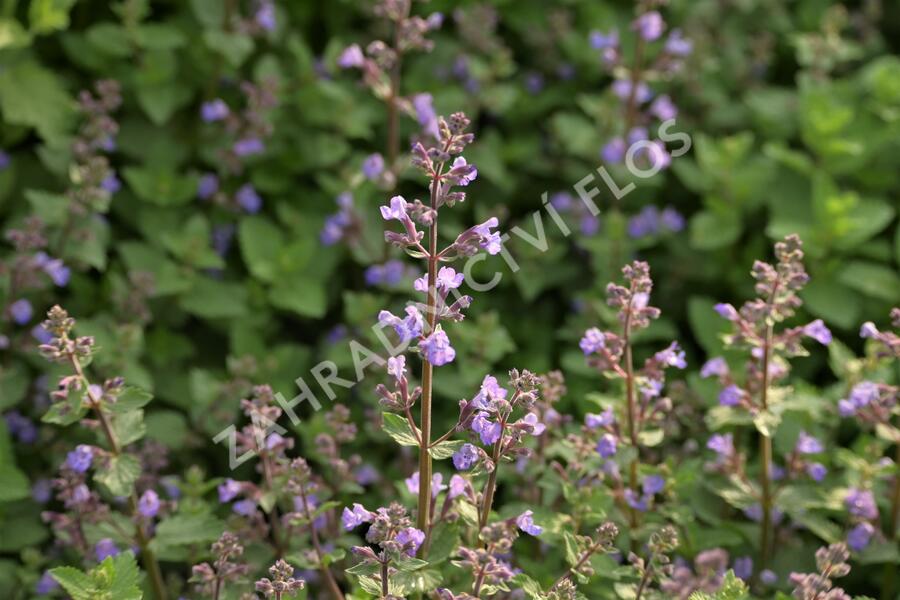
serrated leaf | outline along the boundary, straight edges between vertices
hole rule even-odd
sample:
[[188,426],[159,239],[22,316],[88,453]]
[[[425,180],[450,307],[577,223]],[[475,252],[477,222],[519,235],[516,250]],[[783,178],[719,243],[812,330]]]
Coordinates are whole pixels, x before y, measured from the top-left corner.
[[419,444],[413,432],[407,419],[394,413],[388,413],[386,412],[382,414],[383,420],[383,428],[386,433],[401,445],[406,446],[418,446]]
[[460,440],[447,440],[449,441],[442,442],[429,448],[429,454],[436,460],[441,460],[449,458],[461,448],[464,442]]
[[141,474],[141,466],[137,458],[127,454],[121,454],[110,458],[108,465],[98,468],[94,475],[94,480],[103,485],[114,496],[120,497],[129,496],[132,492],[134,483]]
[[201,545],[216,540],[225,528],[225,523],[213,515],[207,514],[176,514],[162,520],[157,527],[152,544],[157,548],[186,545]]

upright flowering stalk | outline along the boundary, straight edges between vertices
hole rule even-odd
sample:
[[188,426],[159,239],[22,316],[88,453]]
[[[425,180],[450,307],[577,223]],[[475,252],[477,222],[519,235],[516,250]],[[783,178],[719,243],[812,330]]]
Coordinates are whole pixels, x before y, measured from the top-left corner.
[[[791,235],[775,245],[776,265],[755,261],[752,272],[758,297],[745,303],[740,310],[729,304],[716,304],[717,313],[732,323],[733,333],[725,337],[727,346],[748,349],[750,353],[744,372],[743,381],[738,381],[723,360],[717,359],[703,367],[708,374],[716,374],[724,387],[719,396],[719,404],[749,411],[760,435],[759,488],[760,553],[762,568],[766,566],[770,557],[774,508],[772,439],[779,420],[778,413],[773,410],[772,384],[787,377],[789,367],[786,358],[807,354],[801,343],[806,336],[824,345],[831,342],[831,333],[821,320],[775,332],[776,325],[793,316],[802,303],[797,294],[809,280],[803,265],[802,241],[795,235]],[[797,450],[801,454],[814,454],[814,443],[799,441]]]
[[[418,142],[413,148],[413,164],[428,177],[430,197],[427,203],[417,200],[408,203],[401,195],[391,198],[389,205],[380,207],[382,216],[387,221],[398,220],[404,228],[402,232],[387,231],[384,236],[387,241],[406,250],[411,256],[427,261],[427,274],[414,282],[414,289],[426,295],[425,301],[407,305],[403,319],[385,310],[378,317],[380,324],[393,327],[403,344],[415,343],[423,362],[419,428],[416,441],[420,448],[419,457],[420,488],[417,521],[419,529],[426,530],[430,521],[429,508],[431,496],[431,411],[434,368],[454,361],[456,353],[440,321],[460,321],[471,302],[470,296],[460,296],[456,291],[463,283],[463,276],[447,265],[438,269],[438,264],[464,256],[471,256],[483,249],[494,255],[501,250],[500,235],[490,229],[497,227],[498,219],[492,218],[461,233],[454,242],[442,250],[438,250],[438,217],[440,209],[465,200],[465,193],[454,188],[468,185],[477,175],[477,170],[460,155],[467,145],[473,141],[473,134],[465,132],[470,122],[463,113],[454,113],[447,122],[442,118],[438,121],[439,143],[429,148]],[[405,358],[397,356],[394,360],[393,373],[403,411],[408,410],[416,398],[408,394],[409,389],[405,377]],[[428,227],[427,242],[424,234],[417,229],[417,224]],[[448,297],[452,291],[457,298],[454,302]]]
[[[379,0],[374,9],[376,15],[385,19],[391,24],[392,39],[388,41],[375,40],[367,45],[365,51],[357,44],[352,44],[341,53],[337,61],[338,67],[360,69],[366,86],[370,88],[375,96],[386,103],[388,116],[387,162],[389,183],[393,184],[400,148],[399,125],[399,114],[401,110],[415,117],[423,128],[423,133],[432,139],[438,138],[437,117],[431,105],[431,95],[426,93],[404,98],[401,94],[401,76],[403,60],[407,53],[414,50],[430,51],[434,44],[425,37],[427,33],[441,26],[443,19],[442,13],[433,13],[426,18],[411,15],[413,0]],[[383,161],[379,155],[372,155],[362,169],[367,178],[376,179],[384,173]]]
[[659,443],[662,431],[658,428],[672,407],[671,399],[663,395],[666,370],[671,367],[682,369],[686,367],[685,356],[676,341],[648,358],[640,369],[635,369],[633,358],[633,337],[636,332],[649,326],[651,320],[658,318],[660,310],[649,305],[652,283],[648,263],[637,261],[623,268],[626,286],[610,283],[607,287],[607,303],[618,310],[618,319],[621,326],[620,334],[593,328],[586,331],[579,344],[590,365],[599,371],[623,382],[624,392],[624,406],[619,417],[610,406],[601,414],[588,414],[585,421],[585,434],[596,439],[596,451],[605,462],[618,455],[620,443],[629,446],[632,452],[628,467],[627,485],[621,483],[615,463],[611,461],[605,469],[613,479],[620,481],[620,494],[633,528],[639,523],[638,514],[647,510],[652,499],[665,489],[665,481],[659,474],[645,477],[639,490],[638,481],[641,447]]
[[[143,406],[150,398],[140,394],[124,407],[117,404],[124,394],[132,395],[121,378],[108,379],[103,385],[91,384],[85,373],[84,364],[94,353],[94,340],[90,337],[71,337],[76,322],[59,306],[53,306],[43,326],[52,338],[39,349],[48,361],[68,366],[70,374],[63,376],[53,396],[56,402],[44,417],[45,421],[66,425],[81,421],[87,426],[100,430],[107,443],[106,449],[83,445],[70,452],[61,471],[62,477],[56,481],[59,497],[70,514],[45,513],[44,518],[49,521],[57,532],[66,532],[69,540],[83,547],[84,538],[81,532],[81,518],[98,518],[110,510],[97,493],[90,490],[85,483],[86,472],[93,467],[95,481],[102,482],[111,495],[128,497],[129,513],[134,525],[133,539],[128,540],[139,548],[155,597],[159,600],[165,600],[167,594],[161,571],[150,542],[153,521],[160,509],[160,502],[155,490],[147,490],[139,498],[135,483],[141,473],[141,460],[125,450],[125,445],[141,438],[133,436],[136,430],[142,432],[143,411],[133,405]],[[118,551],[111,538],[98,542],[95,551],[98,561]],[[96,420],[85,419],[90,412]]]
[[245,551],[238,537],[232,533],[226,531],[220,537],[210,548],[214,560],[212,564],[206,562],[193,566],[191,582],[195,584],[197,593],[216,600],[220,600],[222,593],[229,582],[241,581],[249,572],[249,566],[242,562],[238,562]]

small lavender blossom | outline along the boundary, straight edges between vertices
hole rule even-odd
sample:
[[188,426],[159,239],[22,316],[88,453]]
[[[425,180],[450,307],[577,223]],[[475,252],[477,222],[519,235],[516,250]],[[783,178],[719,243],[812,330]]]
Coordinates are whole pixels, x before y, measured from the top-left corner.
[[861,338],[866,339],[874,338],[879,335],[879,331],[873,322],[867,321],[861,326],[859,334]]
[[408,556],[414,557],[419,548],[424,541],[426,535],[421,530],[411,527],[409,527],[400,531],[395,537],[394,541],[404,547]]
[[245,499],[234,503],[232,507],[233,511],[238,514],[245,517],[253,515],[256,511],[257,505],[254,501],[249,499]]
[[669,347],[657,353],[655,357],[660,364],[681,369],[685,369],[687,365],[684,351],[680,347],[677,342],[672,342]]
[[450,344],[450,340],[444,331],[439,327],[429,336],[419,343],[419,348],[423,351],[426,358],[433,366],[441,366],[449,363],[453,361],[456,355],[456,351]]
[[228,106],[222,99],[216,97],[216,99],[203,103],[201,107],[201,117],[206,122],[213,122],[223,120],[229,116],[230,112]]
[[778,580],[777,574],[773,571],[769,569],[765,569],[760,572],[760,581],[767,585],[774,585]]
[[743,398],[744,393],[739,386],[732,384],[723,389],[720,393],[718,399],[721,406],[736,406],[740,404]]
[[111,194],[115,194],[121,190],[122,184],[120,179],[116,175],[114,171],[104,178],[101,182],[100,187],[104,190]]
[[851,488],[845,498],[845,504],[849,513],[854,516],[869,520],[875,520],[878,516],[878,511],[873,494],[870,490],[866,490],[855,488]]
[[344,508],[341,519],[344,529],[349,531],[357,527],[363,523],[370,522],[374,514],[367,510],[359,503],[354,503],[352,508]]
[[[626,101],[631,97],[633,84],[630,79],[618,79],[613,82],[611,88],[614,94],[621,100]],[[634,90],[634,97],[637,103],[642,104],[650,100],[653,94],[648,86],[643,82],[638,82]]]
[[155,517],[157,515],[160,508],[160,500],[158,494],[153,490],[147,490],[141,496],[138,503],[138,512],[143,516],[149,518]]
[[40,504],[45,504],[50,501],[52,494],[52,482],[48,479],[42,478],[35,481],[31,489],[31,496],[34,501]]
[[706,362],[701,368],[700,375],[703,378],[708,378],[712,376],[723,377],[729,373],[729,368],[727,363],[723,357],[714,357]]
[[838,406],[841,416],[852,416],[858,410],[878,400],[880,393],[878,385],[869,381],[864,381],[857,384],[852,388],[848,399],[844,399],[840,400]]
[[255,214],[259,212],[262,206],[262,199],[251,184],[247,183],[240,187],[235,194],[235,198],[238,204],[243,210],[249,214]]
[[590,31],[589,42],[592,48],[598,50],[602,50],[610,48],[616,48],[619,44],[619,32],[614,29],[608,33],[604,33],[599,31]]
[[94,550],[96,559],[98,562],[102,562],[105,558],[118,555],[120,551],[111,538],[103,538],[96,543]]
[[236,140],[232,147],[232,150],[237,157],[244,157],[254,155],[264,152],[265,148],[263,141],[260,138],[253,137]]
[[608,433],[601,436],[597,444],[596,449],[602,458],[609,458],[615,455],[617,451],[617,441],[614,435]]
[[205,173],[199,178],[197,188],[197,197],[203,200],[207,200],[219,191],[219,180],[216,174],[210,173]]
[[828,470],[823,464],[819,463],[811,463],[806,467],[806,471],[810,478],[817,482],[821,482],[827,474]]
[[421,93],[413,96],[412,100],[412,104],[416,114],[416,119],[422,127],[424,132],[436,139],[440,139],[440,134],[438,126],[438,117],[433,107],[433,99],[431,94],[427,93]]
[[362,172],[366,178],[373,181],[378,179],[383,172],[385,167],[385,161],[381,154],[377,153],[373,153],[365,159],[362,165]]
[[535,524],[533,518],[533,511],[527,510],[516,518],[515,521],[518,528],[524,532],[532,536],[538,536],[543,532],[543,528]]
[[240,493],[242,487],[240,483],[228,477],[228,479],[217,487],[219,502],[224,503],[230,502],[232,500]]
[[2,171],[9,167],[11,160],[9,154],[1,149],[0,150],[0,171]]
[[12,303],[9,307],[10,314],[14,322],[20,325],[25,325],[30,321],[33,315],[33,309],[31,304],[28,300],[23,298]]
[[605,334],[597,328],[591,328],[586,331],[579,343],[579,346],[586,356],[596,352],[605,347]]
[[387,365],[387,373],[399,381],[404,377],[405,371],[405,356],[401,355],[388,358]]
[[466,479],[458,474],[451,475],[449,486],[448,496],[451,500],[455,498],[465,494],[468,486]]
[[722,457],[730,457],[735,451],[733,440],[733,434],[729,433],[727,434],[716,434],[710,437],[707,443],[707,448],[715,452]]
[[720,303],[714,306],[714,310],[722,317],[730,321],[737,321],[739,318],[739,314],[732,304]]
[[624,158],[626,150],[626,141],[621,137],[614,137],[606,143],[601,151],[601,158],[606,162],[614,164],[622,162]]
[[803,331],[805,335],[815,340],[824,345],[830,344],[832,340],[832,334],[821,319],[816,319],[804,327]]
[[59,589],[59,584],[48,571],[44,571],[41,577],[36,584],[35,589],[35,593],[39,595],[47,595],[56,590]]
[[401,260],[391,259],[380,265],[372,265],[367,268],[364,274],[366,284],[372,286],[381,285],[390,287],[398,285],[403,279],[406,272],[404,263]]
[[649,506],[649,497],[645,496],[639,496],[637,492],[629,488],[624,491],[624,498],[628,506],[637,511],[644,512],[648,510]]
[[493,445],[500,437],[502,430],[500,423],[489,420],[487,413],[479,412],[473,419],[471,427],[473,431],[479,434],[482,443],[487,446]]
[[634,28],[645,41],[653,41],[659,38],[662,34],[665,27],[665,23],[659,12],[655,11],[650,11],[638,17],[633,25],[633,30]]
[[692,52],[693,44],[690,40],[684,38],[680,29],[673,29],[670,33],[666,41],[664,48],[666,52],[674,56],[683,57],[688,55]]
[[336,61],[339,67],[344,69],[353,68],[358,68],[363,66],[365,62],[365,58],[363,54],[362,50],[358,44],[352,44],[343,50]]
[[273,32],[277,27],[274,2],[269,1],[261,1],[258,6],[254,15],[254,19],[257,25],[266,31]]
[[804,431],[800,431],[794,450],[800,454],[816,454],[824,452],[824,447],[818,439],[808,434]]
[[66,465],[75,472],[82,473],[86,472],[91,466],[93,458],[93,452],[90,446],[81,444],[67,454]]
[[662,476],[656,475],[651,475],[644,478],[642,482],[642,490],[645,496],[653,496],[663,491],[665,487],[665,480]]
[[453,454],[452,459],[454,466],[459,470],[464,471],[470,469],[474,463],[478,460],[479,455],[476,447],[472,444],[466,443],[458,450]]
[[659,95],[650,106],[650,112],[661,121],[666,121],[675,118],[678,113],[677,108],[668,95]]
[[753,574],[753,559],[748,556],[735,558],[733,569],[735,576],[745,581],[745,582],[750,580]]
[[614,414],[610,407],[600,414],[595,414],[589,413],[585,415],[585,425],[591,429],[595,429],[612,425],[615,419]]
[[859,552],[865,549],[869,544],[875,530],[871,523],[867,522],[863,522],[856,525],[847,535],[847,545],[853,550]]
[[402,342],[410,341],[420,336],[425,325],[423,317],[415,307],[409,306],[405,309],[408,317],[402,319],[385,310],[381,311],[378,316],[378,323],[384,326],[392,326]]

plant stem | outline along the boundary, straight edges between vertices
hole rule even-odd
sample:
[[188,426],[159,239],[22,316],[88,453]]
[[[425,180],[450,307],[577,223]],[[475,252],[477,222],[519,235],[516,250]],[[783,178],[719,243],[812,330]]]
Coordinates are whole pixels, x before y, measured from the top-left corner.
[[[423,355],[422,395],[421,400],[419,466],[419,491],[417,521],[418,529],[428,534],[430,520],[431,486],[431,457],[429,452],[431,445],[431,417],[433,365]],[[433,212],[433,216],[429,231],[427,316],[429,334],[433,333],[437,319],[437,292],[436,287],[438,222],[437,217],[437,202],[440,186],[440,179],[443,168],[442,163],[432,177],[430,193],[430,205]]]
[[[284,554],[285,550],[281,533],[280,520],[277,503],[273,505],[270,517],[272,532],[273,543],[274,543],[277,557],[282,558]],[[274,491],[274,485],[268,451],[262,448],[261,457],[266,485],[269,491]]]
[[598,540],[587,549],[580,558],[575,565],[568,569],[565,574],[558,578],[555,583],[551,586],[550,591],[556,588],[561,584],[572,576],[573,573],[577,573],[580,568],[592,557],[599,547],[601,542]]
[[[117,456],[123,452],[109,421],[102,409],[100,398],[95,397],[90,388],[90,383],[77,356],[70,352],[68,358],[97,416],[112,453]],[[142,561],[149,576],[154,595],[157,600],[166,600],[167,594],[160,567],[154,553],[150,547],[148,539],[141,524],[136,521],[135,526],[135,539],[141,551]],[[129,502],[130,515],[137,515],[138,501],[136,491],[132,490]]]
[[381,564],[381,579],[382,597],[386,598],[389,594],[389,578],[388,567],[389,561],[385,559]]
[[318,562],[320,571],[322,574],[329,592],[334,600],[344,600],[344,596],[328,566],[324,562],[324,555],[319,538],[318,531],[311,513],[307,498],[305,486],[300,485],[300,490],[301,500],[303,504],[305,516],[309,523],[311,538]]
[[505,420],[501,424],[501,432],[500,437],[495,444],[492,456],[494,467],[489,476],[483,496],[479,522],[480,529],[485,527],[487,523],[490,511],[491,511],[496,484],[497,472],[499,468],[499,462],[501,446],[503,438],[503,432],[505,428]]
[[[771,475],[772,451],[772,441],[770,437],[761,433],[760,442],[761,465],[762,513],[760,539],[760,555],[761,569],[766,568],[769,560],[770,532],[772,526],[771,522],[772,502]],[[771,323],[767,325],[763,347],[762,368],[760,398],[760,403],[763,411],[768,411],[769,366],[773,333],[773,327]]]
[[[897,540],[897,529],[900,524],[900,473],[894,475],[892,494],[891,507],[889,515],[887,536],[889,540]],[[896,574],[897,570],[895,565],[887,564],[885,567],[883,585],[882,600],[891,600],[895,598],[896,578]],[[897,443],[895,453],[895,467],[900,464],[900,443]]]
[[[638,467],[640,459],[640,452],[637,423],[633,359],[631,339],[631,328],[633,308],[632,300],[630,299],[623,327],[624,359],[627,409],[627,426],[630,442],[635,452],[629,466],[629,487],[633,490],[637,490],[638,480]],[[636,541],[632,532],[639,526],[639,519],[638,512],[632,507],[629,512],[629,519],[632,530],[631,543],[633,552],[636,548]],[[633,298],[635,287],[632,283],[630,298]]]
[[648,563],[640,582],[636,592],[635,600],[640,600],[642,596],[644,590],[649,581],[652,570],[652,555],[651,559]]

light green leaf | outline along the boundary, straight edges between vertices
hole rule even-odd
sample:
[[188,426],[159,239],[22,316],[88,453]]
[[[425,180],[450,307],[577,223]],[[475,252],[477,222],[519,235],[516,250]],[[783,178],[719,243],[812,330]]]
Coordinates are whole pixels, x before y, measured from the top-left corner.
[[94,480],[104,485],[113,496],[128,496],[132,493],[134,484],[141,472],[140,462],[134,457],[128,454],[121,454],[111,458],[108,465],[100,468],[94,473]]
[[383,419],[383,428],[385,432],[401,445],[406,446],[418,446],[419,444],[413,432],[407,419],[397,414],[386,412],[382,413]]

